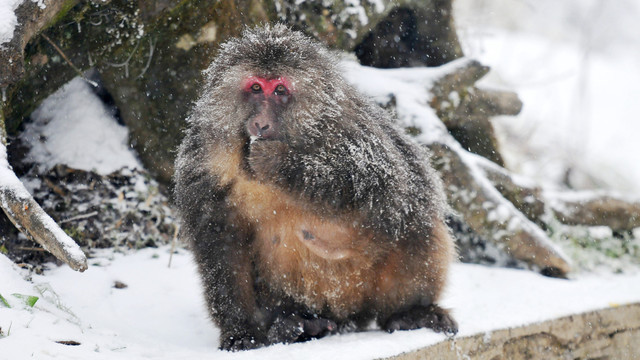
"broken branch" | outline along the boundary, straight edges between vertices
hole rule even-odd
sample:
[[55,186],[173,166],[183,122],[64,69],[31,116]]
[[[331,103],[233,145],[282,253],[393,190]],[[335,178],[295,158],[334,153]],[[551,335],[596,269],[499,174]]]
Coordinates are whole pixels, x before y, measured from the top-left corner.
[[77,244],[72,240],[38,204],[17,177],[13,171],[7,160],[7,154],[5,145],[4,122],[2,115],[2,109],[0,105],[0,206],[13,224],[30,239],[38,243],[46,250],[75,270],[82,272],[87,269],[87,261],[85,255]]

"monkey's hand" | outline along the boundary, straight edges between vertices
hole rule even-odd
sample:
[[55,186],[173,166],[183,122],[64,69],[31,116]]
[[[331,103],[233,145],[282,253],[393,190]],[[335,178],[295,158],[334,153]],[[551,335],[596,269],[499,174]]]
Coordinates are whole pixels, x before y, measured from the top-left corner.
[[275,140],[256,140],[250,144],[248,160],[248,164],[258,179],[266,181],[279,182],[279,173],[288,152],[288,146],[283,142]]
[[278,343],[290,343],[300,341],[305,341],[314,338],[319,338],[327,335],[336,333],[338,327],[334,321],[327,319],[318,317],[316,318],[306,319],[296,314],[292,314],[287,317],[278,317],[274,322],[268,332],[267,336],[269,343],[273,344]]

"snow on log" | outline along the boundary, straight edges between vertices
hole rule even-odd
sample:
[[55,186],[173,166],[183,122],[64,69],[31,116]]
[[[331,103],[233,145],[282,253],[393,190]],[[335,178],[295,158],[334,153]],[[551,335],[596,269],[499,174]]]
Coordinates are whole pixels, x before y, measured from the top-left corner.
[[[36,202],[12,170],[7,160],[7,154],[3,134],[0,134],[1,139],[0,146],[0,206],[15,226],[29,238],[40,244],[46,250],[69,265],[73,269],[81,272],[87,269],[87,258],[78,245],[74,242]],[[0,120],[0,126],[4,125]]]
[[45,2],[35,1],[21,1],[15,10],[16,23],[9,41],[2,43],[0,47],[0,60],[2,60],[2,66],[0,66],[0,88],[5,88],[10,85],[17,83],[22,77],[24,73],[24,57],[23,50],[30,39],[34,36],[66,7],[71,8],[78,0],[67,1],[65,0],[49,0]]
[[456,212],[461,214],[470,228],[479,235],[493,243],[511,256],[539,268],[543,274],[564,278],[571,268],[568,258],[551,241],[542,229],[532,222],[501,194],[485,176],[476,161],[487,161],[466,151],[451,138],[449,142],[445,140],[446,144],[437,142],[430,144],[429,147],[434,155],[434,165],[442,176],[450,203]]

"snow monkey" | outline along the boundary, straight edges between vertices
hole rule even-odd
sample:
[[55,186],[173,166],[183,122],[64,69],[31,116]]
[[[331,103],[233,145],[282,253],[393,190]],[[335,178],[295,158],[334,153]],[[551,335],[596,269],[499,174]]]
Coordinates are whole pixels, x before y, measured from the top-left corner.
[[454,245],[443,216],[447,208],[441,184],[423,148],[409,140],[384,110],[358,93],[338,73],[335,56],[312,39],[281,25],[244,30],[242,37],[225,42],[204,75],[206,84],[188,120],[188,128],[176,162],[175,198],[182,224],[181,237],[189,242],[199,269],[210,316],[221,329],[221,349],[238,350],[306,340],[341,331],[361,329],[374,321],[387,332],[425,327],[455,335],[458,326],[448,311],[436,305],[445,284],[449,265],[454,257]]

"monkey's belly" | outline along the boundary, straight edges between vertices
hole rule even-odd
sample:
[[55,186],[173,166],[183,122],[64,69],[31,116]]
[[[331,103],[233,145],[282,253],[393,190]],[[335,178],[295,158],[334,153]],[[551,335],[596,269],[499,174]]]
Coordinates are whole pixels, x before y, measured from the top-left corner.
[[335,316],[346,318],[361,309],[364,302],[371,298],[375,278],[373,263],[376,256],[369,248],[370,241],[365,234],[360,233],[353,228],[345,225],[321,222],[317,219],[291,218],[286,224],[282,222],[264,223],[258,226],[259,273],[261,277],[265,278],[270,286],[282,291],[310,308],[320,311],[328,308]]

